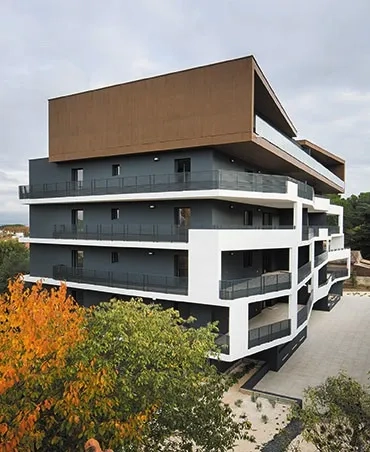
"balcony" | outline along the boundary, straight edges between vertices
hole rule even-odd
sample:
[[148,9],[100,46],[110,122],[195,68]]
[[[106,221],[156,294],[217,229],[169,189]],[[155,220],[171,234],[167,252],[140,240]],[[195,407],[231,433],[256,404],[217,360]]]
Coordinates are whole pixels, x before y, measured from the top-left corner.
[[315,257],[315,267],[319,266],[327,260],[328,260],[328,253],[329,252],[325,251],[320,254],[316,256]]
[[265,139],[280,149],[325,177],[343,189],[344,189],[344,182],[327,168],[304,151],[299,144],[292,139],[284,135],[257,115],[255,117],[255,132],[261,137]]
[[278,322],[266,325],[256,328],[249,330],[248,335],[248,348],[252,348],[263,344],[269,342],[291,335],[291,323],[290,319],[286,319]]
[[267,273],[259,277],[233,280],[220,280],[220,299],[231,300],[255,295],[259,295],[277,291],[286,290],[291,288],[291,273],[283,271],[279,272]]
[[54,225],[53,238],[60,239],[98,240],[119,241],[141,241],[164,242],[188,242],[188,229],[171,224],[115,224],[107,225],[99,224],[94,226],[88,225],[81,226],[65,225]]
[[187,243],[189,238],[189,229],[200,230],[208,229],[213,230],[257,230],[261,229],[266,230],[291,230],[295,228],[293,225],[230,225],[226,224],[218,225],[195,225],[189,228],[185,227],[181,227],[173,224],[110,224],[80,225],[60,224],[53,227],[52,238],[56,239],[89,240],[126,241],[176,242],[182,242]]
[[[240,172],[225,170],[215,170],[211,171],[190,172],[155,175],[116,177],[104,179],[93,179],[88,181],[78,182],[69,181],[52,183],[38,184],[19,187],[19,199],[30,199],[68,197],[76,197],[96,195],[147,193],[175,191],[209,190],[218,189],[271,193],[287,193],[287,182],[291,181],[300,184],[300,182],[285,176]],[[301,193],[310,189],[306,187],[300,190]]]
[[302,282],[306,277],[310,275],[311,271],[311,263],[310,261],[298,268],[298,283]]
[[297,320],[297,328],[303,324],[307,319],[311,309],[313,302],[313,297],[311,294],[306,305],[298,305]]
[[188,278],[184,277],[167,276],[159,275],[122,272],[117,272],[69,267],[62,265],[53,266],[53,278],[57,280],[62,281],[99,285],[135,290],[187,295],[188,291]]

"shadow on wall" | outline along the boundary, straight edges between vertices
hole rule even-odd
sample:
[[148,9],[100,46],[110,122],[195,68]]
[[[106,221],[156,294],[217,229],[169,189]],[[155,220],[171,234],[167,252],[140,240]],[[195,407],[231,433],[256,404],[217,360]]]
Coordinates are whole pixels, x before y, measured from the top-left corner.
[[87,452],[113,452],[112,449],[107,449],[104,451],[102,450],[98,441],[94,439],[91,439],[87,441],[84,447],[84,451]]

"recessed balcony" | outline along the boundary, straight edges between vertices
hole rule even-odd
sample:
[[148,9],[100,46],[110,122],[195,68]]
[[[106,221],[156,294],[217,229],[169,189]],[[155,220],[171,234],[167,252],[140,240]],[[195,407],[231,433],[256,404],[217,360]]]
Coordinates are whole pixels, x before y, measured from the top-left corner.
[[118,272],[90,269],[75,267],[69,267],[62,265],[57,265],[53,267],[53,277],[55,280],[113,287],[122,288],[134,290],[187,295],[188,291],[188,278],[184,277],[169,276],[152,274],[147,274],[124,272]]
[[248,349],[289,335],[291,332],[291,322],[288,318],[289,312],[288,297],[281,297],[248,304],[249,308],[248,335],[249,339],[248,344]]
[[344,181],[337,176],[322,164],[309,155],[296,141],[286,136],[279,131],[263,119],[257,115],[255,117],[255,133],[277,147],[315,171],[329,180],[334,182],[338,186],[344,190]]

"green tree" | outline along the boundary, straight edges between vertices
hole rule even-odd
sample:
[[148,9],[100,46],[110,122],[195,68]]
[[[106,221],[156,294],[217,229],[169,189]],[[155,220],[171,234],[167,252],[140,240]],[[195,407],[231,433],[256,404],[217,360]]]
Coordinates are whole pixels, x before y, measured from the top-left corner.
[[29,271],[29,251],[23,243],[11,239],[9,240],[4,240],[0,241],[0,293],[3,293],[6,289],[9,279],[20,273],[24,274]]
[[67,295],[65,286],[49,292],[38,283],[25,291],[22,279],[9,283],[8,291],[0,298],[0,452],[35,451],[66,452],[80,450],[89,438],[96,438],[100,443],[117,451],[123,448],[126,452],[189,451],[221,452],[231,450],[235,441],[240,438],[247,438],[250,424],[243,419],[235,418],[230,407],[221,401],[231,381],[219,374],[208,361],[209,353],[217,354],[218,350],[214,344],[215,327],[211,325],[205,328],[194,329],[173,310],[162,310],[159,306],[147,305],[139,301],[126,302],[113,300],[91,310],[78,306]]
[[[250,424],[234,417],[231,408],[222,402],[222,398],[231,383],[229,379],[219,374],[214,366],[210,365],[207,359],[210,352],[217,354],[218,350],[214,344],[215,332],[214,326],[196,329],[189,328],[189,324],[179,317],[178,312],[172,309],[164,310],[157,305],[147,305],[137,301],[125,302],[114,300],[101,305],[91,312],[88,325],[89,339],[83,345],[81,352],[82,356],[95,359],[98,367],[107,367],[112,371],[117,370],[116,398],[122,402],[122,416],[133,415],[155,407],[138,443],[127,441],[123,443],[127,451],[216,451],[224,451],[231,450],[236,439],[246,437]],[[117,445],[107,443],[114,449]]]
[[305,390],[304,397],[303,409],[295,409],[293,414],[303,422],[303,437],[309,442],[313,443],[319,452],[365,452],[370,451],[370,396],[369,391],[355,380],[341,372],[338,376],[330,377],[323,384]]

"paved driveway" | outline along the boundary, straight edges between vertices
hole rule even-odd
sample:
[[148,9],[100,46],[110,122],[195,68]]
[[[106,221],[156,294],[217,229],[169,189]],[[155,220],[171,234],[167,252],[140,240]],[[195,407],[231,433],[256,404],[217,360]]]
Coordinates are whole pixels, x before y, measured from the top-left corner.
[[270,372],[255,386],[258,389],[294,397],[302,398],[304,387],[313,386],[323,383],[328,376],[336,375],[340,370],[344,370],[363,384],[370,384],[368,373],[370,369],[370,296],[353,296],[345,295],[339,303],[329,312],[313,311],[308,326],[308,337],[304,343],[278,372]]

